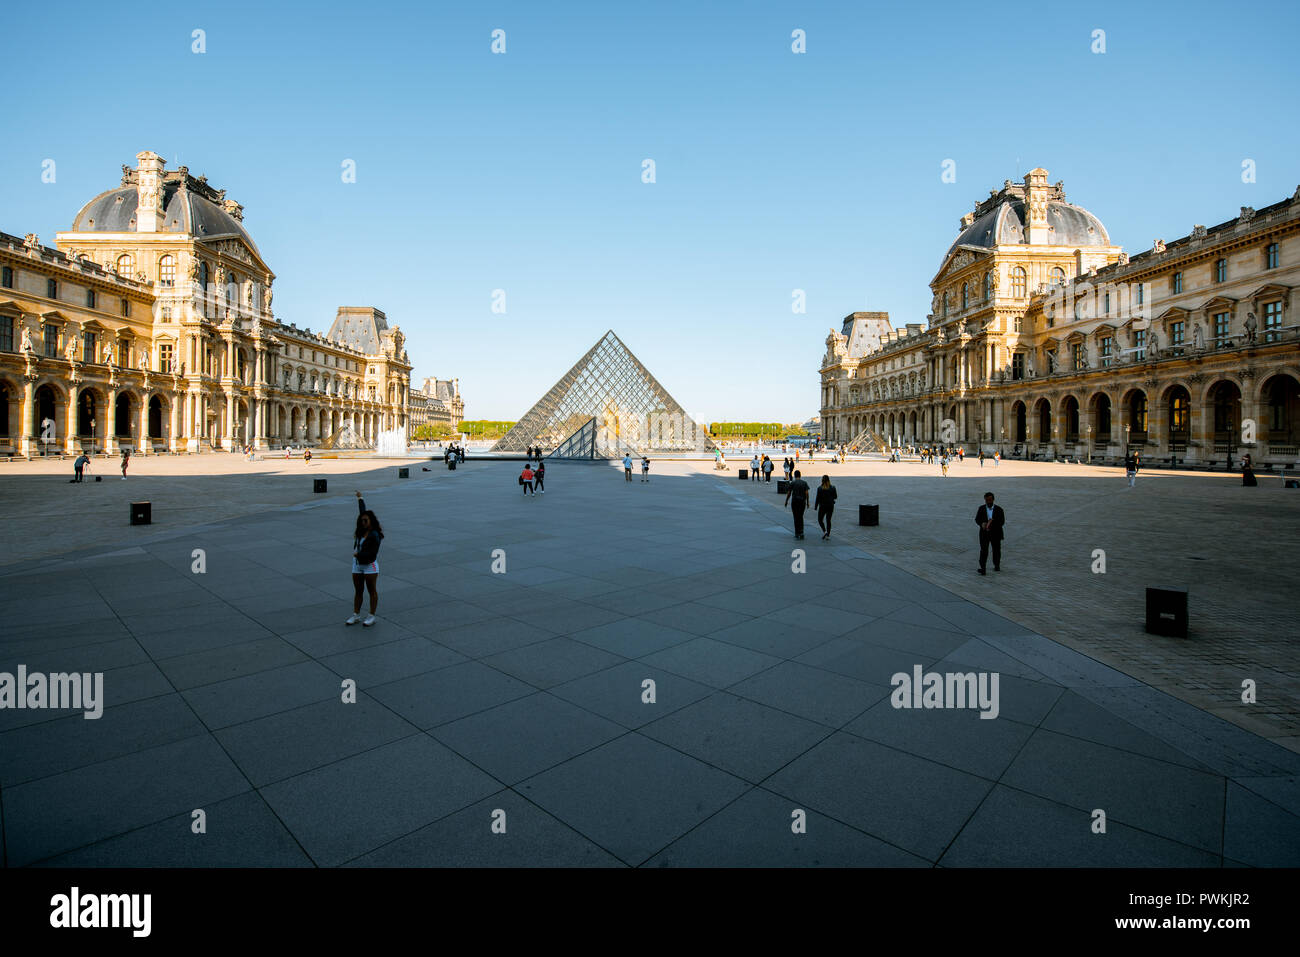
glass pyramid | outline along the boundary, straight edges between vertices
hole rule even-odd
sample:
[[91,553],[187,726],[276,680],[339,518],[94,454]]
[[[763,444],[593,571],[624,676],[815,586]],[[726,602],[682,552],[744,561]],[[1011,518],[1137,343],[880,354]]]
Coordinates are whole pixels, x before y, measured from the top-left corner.
[[697,425],[611,330],[606,333],[493,447],[493,451],[521,453],[539,446],[556,458],[621,458],[626,454],[699,451],[712,451],[715,447],[705,431]]

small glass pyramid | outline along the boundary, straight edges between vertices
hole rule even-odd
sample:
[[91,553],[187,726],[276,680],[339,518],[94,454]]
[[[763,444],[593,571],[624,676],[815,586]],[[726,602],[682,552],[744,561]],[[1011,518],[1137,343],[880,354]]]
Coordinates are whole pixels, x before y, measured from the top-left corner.
[[621,458],[626,454],[698,451],[712,451],[715,447],[710,439],[610,329],[493,447],[494,452],[524,452],[532,445],[557,458]]

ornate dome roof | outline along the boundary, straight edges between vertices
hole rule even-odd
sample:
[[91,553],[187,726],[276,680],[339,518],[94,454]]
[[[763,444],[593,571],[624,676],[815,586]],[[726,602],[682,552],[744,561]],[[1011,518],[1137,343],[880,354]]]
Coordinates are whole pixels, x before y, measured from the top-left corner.
[[[1025,243],[1025,205],[1023,200],[1008,197],[980,214],[964,229],[950,248],[949,253],[961,246],[982,247]],[[1110,245],[1108,233],[1100,220],[1086,209],[1060,200],[1049,200],[1047,204],[1047,245],[1075,248]]]
[[[189,233],[197,239],[239,238],[257,253],[257,247],[240,221],[217,202],[202,194],[200,190],[188,187],[196,181],[176,178],[170,173],[163,185],[162,214],[160,218],[160,232]],[[138,191],[135,185],[124,185],[100,194],[85,205],[75,217],[72,232],[135,232],[138,201]]]

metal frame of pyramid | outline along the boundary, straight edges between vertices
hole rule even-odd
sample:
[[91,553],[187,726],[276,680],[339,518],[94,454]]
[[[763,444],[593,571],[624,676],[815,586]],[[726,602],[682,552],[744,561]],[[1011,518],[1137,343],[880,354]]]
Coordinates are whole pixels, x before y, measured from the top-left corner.
[[549,458],[622,458],[626,453],[712,451],[715,447],[705,431],[697,425],[611,329],[492,447],[497,452],[525,452],[529,446],[552,450]]

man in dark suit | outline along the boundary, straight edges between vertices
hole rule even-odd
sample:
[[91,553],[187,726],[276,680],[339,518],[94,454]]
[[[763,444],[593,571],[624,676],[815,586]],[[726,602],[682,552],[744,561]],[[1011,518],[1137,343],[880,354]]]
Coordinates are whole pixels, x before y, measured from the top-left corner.
[[985,576],[987,558],[991,545],[994,568],[995,572],[1000,570],[1001,546],[1005,521],[1004,510],[994,504],[994,496],[992,492],[984,494],[984,505],[977,509],[975,520],[980,529],[979,534],[980,552],[978,573]]

